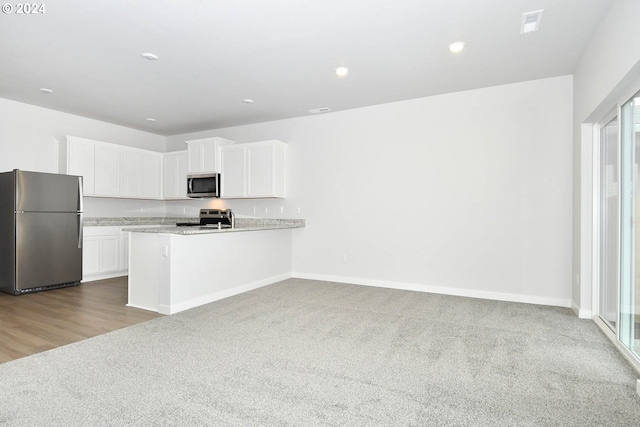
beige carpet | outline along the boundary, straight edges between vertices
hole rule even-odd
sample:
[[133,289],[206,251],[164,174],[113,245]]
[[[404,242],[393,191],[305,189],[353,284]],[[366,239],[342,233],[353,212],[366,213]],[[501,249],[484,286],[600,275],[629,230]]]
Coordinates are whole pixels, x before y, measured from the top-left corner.
[[636,374],[591,321],[578,319],[567,309],[472,299],[342,284],[292,279],[178,314],[154,320],[74,344],[0,365],[0,426],[176,425],[247,426],[323,425],[332,426],[635,426],[640,425],[640,399],[635,393]]

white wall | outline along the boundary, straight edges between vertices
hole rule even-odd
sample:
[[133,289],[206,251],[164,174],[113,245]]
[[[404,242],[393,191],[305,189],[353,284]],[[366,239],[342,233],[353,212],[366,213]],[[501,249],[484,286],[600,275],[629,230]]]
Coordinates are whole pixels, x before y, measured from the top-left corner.
[[[299,276],[502,299],[568,306],[571,298],[571,206],[572,76],[561,77],[399,102],[322,115],[167,137],[167,151],[184,149],[184,140],[207,136],[221,136],[240,143],[266,139],[280,139],[289,143],[290,162],[288,196],[284,201],[216,201],[249,216],[255,207],[260,216],[278,216],[281,205],[287,217],[295,217],[299,206],[308,226],[294,233],[294,272]],[[167,209],[181,211],[179,201]]]
[[285,200],[232,200],[160,202],[89,198],[86,208],[88,216],[195,215],[201,206],[229,206],[242,216],[305,217],[309,226],[295,232],[293,268],[298,276],[566,306],[571,298],[571,142],[572,76],[555,78],[456,93],[327,114],[164,138],[159,136],[76,116],[0,99],[2,118],[0,160],[5,170],[16,168],[44,171],[57,171],[57,141],[68,134],[161,151],[185,150],[184,140],[207,136],[223,136],[238,143],[277,138],[289,143],[288,196]]
[[[78,116],[0,98],[0,171],[8,171],[16,168],[32,171],[58,173],[58,142],[64,139],[66,135],[70,135],[88,138],[161,152],[165,150],[165,138],[161,136]],[[86,198],[85,209],[87,216],[120,216],[121,212],[133,216],[147,216],[146,211],[156,212],[160,210],[164,214],[164,202],[105,199],[105,200]]]
[[640,2],[636,0],[618,0],[612,3],[611,7],[593,36],[574,74],[573,153],[574,172],[573,177],[573,271],[572,304],[581,317],[591,317],[592,301],[592,228],[593,222],[592,211],[593,207],[592,194],[592,156],[591,123],[603,119],[605,114],[615,106],[618,96],[626,90],[628,84],[640,78],[640,26],[637,19],[640,14]]

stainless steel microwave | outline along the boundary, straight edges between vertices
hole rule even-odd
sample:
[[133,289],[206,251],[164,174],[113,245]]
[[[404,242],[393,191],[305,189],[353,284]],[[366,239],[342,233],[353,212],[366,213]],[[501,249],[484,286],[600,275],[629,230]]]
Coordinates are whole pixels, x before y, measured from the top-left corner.
[[216,198],[220,197],[220,191],[221,177],[219,173],[206,173],[202,174],[191,174],[187,175],[187,196],[193,198]]

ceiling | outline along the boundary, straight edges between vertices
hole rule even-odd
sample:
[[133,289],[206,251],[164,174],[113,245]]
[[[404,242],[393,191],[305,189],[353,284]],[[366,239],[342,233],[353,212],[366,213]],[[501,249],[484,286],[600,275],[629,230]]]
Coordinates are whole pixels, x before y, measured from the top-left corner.
[[[46,0],[44,14],[3,13],[0,17],[0,97],[109,122],[162,135],[171,135],[309,115],[309,110],[326,107],[336,111],[463,90],[572,74],[584,49],[612,0],[134,0]],[[544,9],[539,31],[520,35],[522,13]],[[447,46],[456,40],[467,43],[462,53],[452,54]],[[347,77],[337,77],[334,70],[340,65],[350,68]],[[140,56],[146,52],[157,54],[158,61],[147,61]],[[52,93],[40,92],[40,88],[52,89]],[[254,104],[243,103],[248,97]]]

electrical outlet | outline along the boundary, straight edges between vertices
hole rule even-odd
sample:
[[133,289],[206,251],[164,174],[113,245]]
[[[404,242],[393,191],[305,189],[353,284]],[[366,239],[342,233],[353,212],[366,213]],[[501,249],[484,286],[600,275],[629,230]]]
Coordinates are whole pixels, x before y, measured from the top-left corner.
[[256,208],[254,205],[253,209],[253,213],[255,216],[256,212]]
[[297,214],[301,214],[301,207],[297,207]]
[[265,207],[265,214],[268,214],[268,207]]
[[340,257],[341,262],[345,263],[347,262],[347,258],[346,254],[342,254]]
[[282,205],[280,208],[280,214],[284,214],[284,208]]

